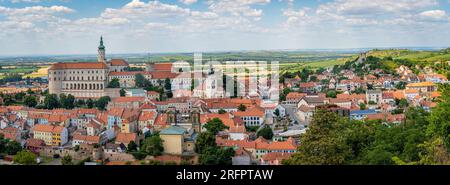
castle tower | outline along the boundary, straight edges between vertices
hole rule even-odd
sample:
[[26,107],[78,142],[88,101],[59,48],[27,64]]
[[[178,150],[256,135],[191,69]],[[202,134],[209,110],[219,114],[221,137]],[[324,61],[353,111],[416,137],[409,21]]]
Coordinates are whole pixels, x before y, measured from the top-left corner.
[[176,125],[177,123],[177,115],[176,108],[174,107],[169,107],[167,111],[167,117],[168,115],[167,122],[169,124],[171,124]]
[[102,35],[100,39],[100,44],[98,48],[98,62],[101,62],[106,63],[105,47],[103,44],[103,40]]
[[200,133],[201,131],[200,114],[200,109],[197,107],[193,107],[195,108],[192,108],[190,114],[191,112],[190,119],[191,117],[192,128],[196,131],[194,132]]

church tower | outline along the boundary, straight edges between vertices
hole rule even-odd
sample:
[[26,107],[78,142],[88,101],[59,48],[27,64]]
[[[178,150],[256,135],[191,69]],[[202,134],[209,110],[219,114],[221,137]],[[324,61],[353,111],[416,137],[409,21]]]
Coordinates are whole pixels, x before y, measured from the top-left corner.
[[101,62],[106,63],[105,48],[105,46],[103,44],[103,37],[101,36],[100,40],[100,44],[98,48],[98,62]]
[[192,126],[192,128],[196,131],[194,132],[200,133],[201,131],[200,114],[200,109],[197,107],[193,107],[191,110],[190,114],[192,115],[190,115]]
[[169,107],[167,110],[167,123],[171,125],[177,125],[177,112],[175,107]]

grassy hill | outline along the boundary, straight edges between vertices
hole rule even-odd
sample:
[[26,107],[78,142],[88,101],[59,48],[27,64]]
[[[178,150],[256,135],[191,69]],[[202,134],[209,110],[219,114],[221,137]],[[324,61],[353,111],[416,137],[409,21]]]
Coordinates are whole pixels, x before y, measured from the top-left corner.
[[408,60],[414,62],[431,62],[450,61],[450,48],[446,49],[437,51],[417,51],[401,49],[379,50],[373,50],[368,52],[368,56],[373,56],[381,58],[388,57],[392,57],[393,59]]

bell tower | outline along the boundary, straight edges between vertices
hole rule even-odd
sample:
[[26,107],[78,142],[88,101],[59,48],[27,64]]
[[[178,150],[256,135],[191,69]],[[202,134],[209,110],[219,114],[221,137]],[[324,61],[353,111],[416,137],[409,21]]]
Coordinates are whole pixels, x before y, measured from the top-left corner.
[[177,112],[175,107],[169,107],[167,110],[167,123],[171,125],[177,125]]
[[100,40],[100,44],[98,48],[98,62],[106,63],[105,47],[103,44],[103,37],[101,36]]
[[192,128],[196,131],[194,132],[200,133],[201,131],[200,114],[200,109],[197,107],[193,107],[191,110],[190,115],[192,126]]

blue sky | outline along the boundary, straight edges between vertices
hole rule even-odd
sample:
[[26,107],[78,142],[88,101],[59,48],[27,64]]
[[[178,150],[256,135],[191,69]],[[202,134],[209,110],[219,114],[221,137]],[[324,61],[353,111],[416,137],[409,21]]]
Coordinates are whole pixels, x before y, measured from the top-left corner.
[[450,0],[278,0],[163,0],[159,1],[137,0],[0,0],[0,55],[86,54],[95,54],[100,35],[104,36],[108,53],[146,53],[169,52],[189,52],[243,50],[295,49],[326,49],[380,47],[450,47]]

